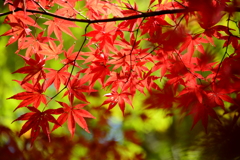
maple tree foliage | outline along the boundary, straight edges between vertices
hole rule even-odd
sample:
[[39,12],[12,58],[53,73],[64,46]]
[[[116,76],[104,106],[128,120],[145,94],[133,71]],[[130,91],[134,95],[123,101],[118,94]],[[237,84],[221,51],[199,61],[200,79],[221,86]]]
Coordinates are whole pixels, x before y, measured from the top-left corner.
[[[133,100],[137,92],[151,95],[144,100],[145,109],[166,109],[171,115],[175,109],[180,109],[182,114],[193,116],[192,128],[201,120],[206,132],[210,117],[220,122],[219,112],[227,113],[232,106],[234,106],[234,118],[236,122],[239,117],[240,106],[238,105],[240,88],[240,55],[239,34],[240,22],[237,18],[237,12],[240,12],[240,3],[236,0],[181,0],[177,1],[157,0],[146,1],[145,11],[138,9],[137,3],[131,3],[126,0],[72,0],[68,1],[62,0],[5,0],[4,5],[10,10],[0,15],[5,16],[4,23],[11,28],[0,36],[10,36],[7,46],[17,43],[18,47],[16,52],[24,61],[26,65],[12,73],[24,74],[24,79],[15,81],[26,91],[14,95],[8,99],[22,100],[16,108],[16,112],[21,108],[26,107],[29,111],[14,121],[25,120],[21,130],[19,136],[31,129],[31,144],[41,131],[48,136],[50,142],[50,133],[66,123],[71,136],[74,136],[76,123],[87,132],[91,132],[84,118],[96,118],[91,112],[91,108],[83,107],[91,104],[88,100],[88,95],[99,91],[94,87],[99,83],[108,93],[102,96],[106,97],[101,106],[107,106],[109,111],[118,105],[123,115],[126,107],[130,106],[134,108]],[[72,41],[68,40],[72,47],[66,48],[62,34],[67,34]],[[72,34],[71,27],[83,31],[81,36]],[[55,69],[48,64],[56,60],[62,67]],[[63,102],[57,95],[62,94],[68,98],[68,102]],[[46,91],[51,90],[53,86],[56,91],[54,95],[48,95]],[[221,52],[214,50],[215,46],[220,46]],[[75,40],[82,40],[80,45],[76,45]],[[54,124],[53,129],[49,128],[49,122]]]

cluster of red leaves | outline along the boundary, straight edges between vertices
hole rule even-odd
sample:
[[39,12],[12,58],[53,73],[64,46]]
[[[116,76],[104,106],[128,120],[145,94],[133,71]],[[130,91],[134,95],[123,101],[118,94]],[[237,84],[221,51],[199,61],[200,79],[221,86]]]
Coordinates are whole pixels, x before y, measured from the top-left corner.
[[[144,102],[151,108],[164,108],[170,110],[175,106],[182,109],[182,112],[193,116],[193,127],[200,119],[206,129],[209,116],[218,120],[218,116],[213,108],[220,107],[226,112],[225,101],[238,106],[231,96],[237,95],[240,90],[239,72],[240,48],[238,35],[233,34],[234,29],[230,27],[229,23],[234,20],[234,11],[229,4],[230,0],[205,0],[201,1],[185,0],[172,2],[157,0],[151,0],[147,10],[140,11],[136,3],[133,5],[122,0],[111,1],[89,0],[84,1],[85,5],[81,9],[73,8],[80,3],[76,0],[67,1],[61,0],[6,0],[5,5],[9,6],[9,10],[14,12],[6,16],[4,23],[9,25],[11,29],[0,36],[11,36],[7,44],[18,43],[17,53],[27,48],[25,55],[18,55],[26,61],[26,66],[19,69],[13,73],[27,74],[23,80],[18,82],[25,91],[9,98],[23,100],[16,109],[26,106],[30,111],[16,120],[27,120],[19,134],[21,135],[31,129],[32,142],[36,139],[41,127],[45,134],[51,134],[47,123],[51,122],[55,124],[53,130],[67,122],[69,131],[73,137],[76,123],[89,133],[88,128],[84,118],[95,118],[91,114],[81,108],[89,103],[84,92],[88,93],[95,92],[94,85],[98,82],[111,92],[106,95],[107,99],[101,105],[108,105],[108,111],[118,104],[123,114],[126,103],[132,106],[132,101],[137,91],[144,94],[148,91],[152,95]],[[62,37],[63,32],[76,39],[69,27],[81,28],[72,21],[76,21],[77,14],[84,18],[79,20],[89,24],[85,27],[84,40],[78,52],[74,52],[75,45],[65,49]],[[57,92],[56,96],[65,89],[67,89],[63,96],[68,96],[70,105],[63,102],[57,102],[64,108],[46,109],[49,101],[57,96],[50,98],[44,94],[53,83]],[[224,42],[222,47],[226,50],[219,62],[216,50],[209,50],[218,40]],[[64,55],[61,68],[57,70],[50,68],[45,68],[45,63],[52,60],[58,60]],[[178,11],[185,8],[185,12],[166,13],[162,15],[157,15],[158,11],[165,10]],[[142,15],[156,12],[156,16],[145,16],[133,19],[127,17]],[[227,22],[225,26],[217,23],[227,16]],[[158,84],[163,78],[167,80],[162,89]],[[190,28],[194,25],[199,25],[198,33]],[[74,105],[74,99],[81,100],[82,104]],[[125,17],[124,21],[117,22],[116,17]],[[37,108],[43,103],[44,107],[42,112]],[[57,120],[51,114],[60,114]],[[227,52],[230,47],[234,50],[231,54]],[[88,48],[89,52],[83,52],[83,47]],[[77,63],[78,60],[85,61],[81,65]],[[44,15],[50,15],[53,19],[48,19]],[[90,25],[93,31],[87,31]],[[105,22],[97,22],[104,18]],[[75,76],[73,70],[77,70]],[[150,45],[145,45],[144,41]]]

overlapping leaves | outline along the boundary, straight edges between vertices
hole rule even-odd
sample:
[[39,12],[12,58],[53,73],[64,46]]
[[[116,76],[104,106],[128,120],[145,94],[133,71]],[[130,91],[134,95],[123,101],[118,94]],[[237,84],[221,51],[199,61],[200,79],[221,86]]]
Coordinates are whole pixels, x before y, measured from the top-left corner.
[[[132,100],[138,92],[152,95],[145,101],[146,109],[156,109],[163,108],[167,110],[175,109],[174,106],[181,109],[184,114],[193,116],[193,126],[200,120],[207,129],[208,117],[218,120],[218,115],[214,109],[219,106],[226,112],[227,110],[225,103],[235,104],[232,96],[240,91],[239,74],[240,54],[239,35],[236,35],[236,29],[229,23],[236,23],[239,28],[239,23],[234,20],[233,9],[228,7],[229,0],[216,1],[206,0],[202,2],[191,0],[173,1],[151,0],[146,11],[139,10],[137,3],[130,4],[120,0],[114,1],[103,1],[97,0],[85,1],[85,8],[80,9],[76,8],[77,0],[66,1],[24,0],[7,0],[4,5],[9,5],[9,9],[13,13],[6,16],[4,22],[12,28],[0,36],[11,36],[7,44],[8,45],[18,42],[18,49],[16,53],[21,53],[26,49],[25,55],[18,54],[24,60],[25,66],[12,73],[26,74],[22,81],[17,81],[25,91],[14,95],[10,99],[22,100],[16,109],[26,107],[31,111],[21,116],[16,120],[27,120],[20,132],[20,136],[31,129],[32,144],[42,128],[43,132],[49,136],[49,122],[55,123],[53,130],[67,122],[70,133],[74,135],[76,123],[86,131],[90,132],[84,118],[95,118],[87,111],[82,109],[86,104],[81,103],[89,103],[86,93],[97,92],[94,88],[98,83],[105,89],[109,91],[106,99],[101,106],[108,105],[108,111],[118,105],[124,115],[126,103],[133,107]],[[58,102],[63,108],[49,109],[48,103],[65,89],[63,97],[67,96],[70,103]],[[158,13],[162,10],[177,10],[176,14],[166,14],[132,19],[127,16],[141,16],[145,11],[149,14]],[[81,29],[73,20],[81,16],[86,19],[81,21],[88,23],[83,34]],[[61,68],[47,68],[52,60],[60,61]],[[44,94],[51,89],[53,85],[57,93],[51,98]],[[218,53],[212,46],[221,45],[225,52]],[[114,19],[106,20],[113,17],[127,17],[123,21],[114,22]],[[65,42],[61,33],[65,33],[72,39]],[[74,44],[82,35],[84,38],[80,46]],[[77,29],[81,36],[73,34],[69,27]],[[56,121],[51,114],[61,114]],[[99,23],[96,19],[105,19],[106,22]],[[44,108],[42,112],[37,109],[43,104]],[[183,13],[178,10],[190,8]],[[29,9],[37,11],[35,13],[29,12]],[[70,44],[70,48],[66,48],[66,43]],[[223,26],[222,19],[227,20]],[[55,9],[55,14],[49,13]],[[58,5],[57,10],[52,6]],[[228,14],[227,19],[223,13]],[[16,9],[22,10],[15,13]],[[231,47],[231,53],[227,50]]]

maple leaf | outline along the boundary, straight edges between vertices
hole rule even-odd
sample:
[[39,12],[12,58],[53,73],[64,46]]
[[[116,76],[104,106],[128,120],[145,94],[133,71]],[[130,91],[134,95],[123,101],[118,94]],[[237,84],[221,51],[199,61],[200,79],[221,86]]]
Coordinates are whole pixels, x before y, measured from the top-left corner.
[[112,93],[105,94],[106,97],[110,97],[108,99],[103,102],[101,106],[108,104],[109,104],[108,109],[109,110],[110,110],[115,106],[118,104],[124,116],[125,105],[125,101],[126,102],[132,106],[133,108],[131,100],[130,101],[129,96],[133,96],[132,94],[125,91],[124,91],[120,93],[119,93],[115,91],[110,92]]
[[[14,72],[12,73],[17,73],[28,74],[23,80],[21,84],[23,84],[27,82],[32,79],[34,82],[38,82],[41,78],[44,78],[45,80],[46,76],[44,70],[43,71],[46,59],[42,56],[37,54],[35,54],[35,60],[31,58],[20,55],[19,56],[23,58],[23,60],[30,66],[26,66],[21,68]],[[34,81],[35,80],[37,81]]]
[[108,86],[112,85],[112,90],[118,90],[118,89],[123,87],[126,81],[127,78],[128,77],[121,72],[120,73],[112,72],[111,72],[110,75],[111,76],[107,79],[105,83],[104,88]]
[[208,98],[212,101],[216,103],[216,104],[221,106],[223,110],[225,110],[223,106],[224,106],[223,100],[233,104],[235,104],[234,100],[229,96],[226,94],[232,93],[235,89],[228,87],[229,88],[225,88],[225,86],[220,86],[222,85],[213,83],[211,86],[212,89],[213,90],[208,92]]
[[18,44],[18,50],[14,53],[18,53],[21,49],[25,49],[27,48],[25,55],[26,57],[30,57],[34,54],[38,53],[41,49],[41,44],[51,41],[54,41],[58,39],[54,39],[50,37],[43,37],[44,32],[41,32],[41,34],[40,32],[36,38],[31,36],[32,37],[25,37],[21,39],[19,39]]
[[[164,10],[169,10],[179,8],[183,8],[183,5],[184,1],[181,3],[180,3],[176,1],[166,1],[162,2],[162,0],[158,0],[158,4],[155,6],[157,11],[158,9],[159,11]],[[170,14],[164,15],[164,18],[167,16],[174,21],[183,14],[176,13],[178,14]]]
[[[60,116],[59,116],[57,120],[60,125],[63,125],[64,123],[64,122],[68,121],[68,129],[70,132],[72,137],[74,136],[75,130],[75,125],[76,123],[87,132],[90,133],[88,129],[88,128],[87,124],[84,118],[95,118],[94,116],[87,111],[82,109],[86,104],[79,104],[74,106],[70,105],[70,106],[67,104],[63,102],[59,102],[57,101],[63,108],[64,112],[62,112]],[[59,125],[57,124],[55,124],[52,130],[53,131],[59,127]]]
[[9,6],[10,10],[13,10],[19,8],[23,9],[24,17],[24,18],[28,17],[26,15],[29,13],[25,10],[33,8],[31,9],[37,9],[37,5],[32,1],[34,0],[4,0],[4,5],[7,4],[11,4],[11,6]]
[[189,34],[188,34],[186,39],[184,43],[182,45],[179,50],[179,54],[180,53],[187,48],[187,52],[186,55],[188,56],[189,62],[190,62],[195,49],[194,48],[195,46],[196,48],[199,52],[204,53],[204,49],[201,43],[208,43],[208,41],[207,40],[200,37],[199,38],[200,34],[196,35],[193,37]]
[[197,9],[199,13],[199,17],[198,15],[199,20],[198,20],[201,27],[205,29],[210,28],[212,26],[213,26],[219,22],[224,14],[222,14],[223,9],[224,11],[224,6],[216,5],[214,7],[214,5],[213,1],[206,0],[198,1],[194,1],[190,0],[189,7],[193,7]]
[[166,83],[161,91],[152,91],[150,96],[144,101],[144,104],[148,106],[147,108],[149,109],[156,108],[160,108],[169,109],[173,106],[173,102],[176,102],[175,94],[176,94],[174,90],[172,85],[168,83]]
[[[39,29],[41,29],[41,28],[33,19],[28,16],[27,16],[22,12],[18,12],[18,14],[9,15],[4,19],[4,23],[9,24],[11,27],[12,28],[0,36],[12,36],[9,40],[6,46],[7,46],[13,43],[18,40],[22,41],[21,40],[21,39],[27,37],[25,36],[31,35],[32,37],[31,30],[28,26],[29,25],[35,27]],[[29,13],[28,13],[28,14],[32,15]]]
[[34,107],[27,107],[31,112],[25,114],[21,116],[12,122],[12,123],[16,121],[23,120],[27,120],[27,122],[23,125],[19,135],[20,136],[27,132],[27,131],[31,129],[31,145],[32,147],[33,143],[37,137],[40,132],[40,127],[41,127],[44,133],[45,134],[49,137],[48,138],[50,143],[50,137],[49,122],[53,123],[56,125],[60,126],[60,125],[56,119],[51,115],[54,114],[60,114],[64,111],[63,110],[62,108],[54,109],[49,109],[43,112],[41,112],[37,109]]
[[161,77],[163,77],[166,73],[167,71],[170,67],[172,64],[170,59],[169,61],[169,57],[168,59],[164,53],[159,50],[157,53],[159,55],[153,59],[157,59],[160,61],[156,63],[151,70],[153,72],[157,71],[157,70],[161,69]]
[[116,32],[117,29],[119,29],[115,27],[115,22],[110,22],[106,24],[93,24],[93,28],[96,30],[91,31],[84,35],[85,36],[92,37],[89,43],[91,43],[90,44],[99,42],[99,48],[100,50],[104,50],[104,53],[106,53],[110,51],[110,50],[114,52],[115,50],[113,46],[115,40],[117,36],[117,35],[121,35],[121,32]]
[[70,75],[69,71],[68,73],[67,71],[66,73],[67,67],[62,68],[59,72],[59,70],[49,69],[47,69],[47,70],[51,71],[47,73],[46,76],[47,77],[49,77],[46,82],[44,88],[48,88],[53,82],[54,84],[54,85],[57,91],[59,90],[61,82],[63,84],[65,84],[67,80]]
[[[122,70],[129,70],[130,66],[132,66],[132,70],[136,71],[140,76],[142,75],[142,71],[148,71],[147,67],[143,66],[149,61],[147,60],[142,60],[139,58],[137,57],[143,57],[145,56],[148,49],[149,48],[143,49],[136,49],[131,52],[131,49],[132,48],[126,48],[123,50],[121,50],[111,57],[112,59],[107,62],[110,64],[114,64],[114,66],[112,70],[115,70],[121,67],[122,67]],[[130,52],[132,53],[130,55],[129,52]]]
[[84,65],[85,63],[94,62],[99,62],[105,65],[106,65],[106,64],[108,61],[108,55],[104,53],[98,48],[94,49],[91,47],[89,47],[90,51],[91,52],[81,52],[81,56],[85,57],[85,60],[83,57],[82,60],[84,60]]
[[91,92],[95,92],[96,90],[90,88],[90,86],[84,85],[83,81],[81,80],[83,79],[78,79],[79,74],[79,72],[77,76],[73,76],[75,77],[69,82],[67,88],[68,86],[68,91],[65,92],[63,96],[67,96],[67,94],[70,102],[71,103],[72,103],[74,98],[74,96],[80,100],[85,102],[89,103],[86,99],[85,95],[81,92],[86,92],[90,93]]
[[110,86],[111,84],[111,90],[113,91],[117,91],[119,89],[126,91],[128,90],[133,94],[138,90],[142,93],[144,94],[144,87],[142,81],[141,81],[139,76],[134,72],[131,74],[127,72],[122,72],[122,71],[119,73],[112,72],[110,75],[110,76],[105,83],[104,87]]
[[41,50],[37,53],[39,54],[47,56],[47,60],[50,59],[54,59],[52,58],[58,59],[58,55],[62,53],[64,51],[62,50],[63,44],[61,43],[57,46],[53,41],[49,41],[49,45],[45,44],[46,43],[42,43],[40,44]]
[[86,1],[86,3],[85,7],[88,8],[87,16],[91,18],[92,19],[100,18],[104,16],[106,17],[111,14],[112,14],[112,15],[117,17],[117,16],[121,17],[124,15],[121,13],[121,9],[117,6],[111,4],[111,3],[99,0],[88,0],[90,1]]
[[197,122],[201,120],[206,132],[207,132],[208,120],[208,116],[210,116],[215,119],[219,121],[220,123],[220,121],[216,113],[213,109],[213,108],[210,107],[200,103],[198,103],[194,105],[191,110],[189,114],[187,115],[192,115],[194,118],[193,123],[191,129],[197,124]]
[[29,8],[28,6],[29,10],[31,8],[37,10],[35,9],[40,7],[42,9],[43,8],[47,10],[52,9],[50,8],[54,6],[54,3],[56,3],[56,0],[52,1],[54,0],[44,0],[38,1],[40,0],[36,1],[37,0],[27,0],[27,4],[29,1],[32,2],[29,4],[35,4],[31,6],[30,7],[28,3]]
[[[229,57],[225,58],[223,62],[222,61],[222,66],[216,65],[213,70],[215,74],[214,77],[215,78],[222,81],[221,83],[222,85],[224,84],[226,88],[227,86],[225,85],[231,85],[228,87],[232,88],[232,82],[237,80],[238,82],[238,75],[240,74],[239,69],[240,64],[239,62],[240,58],[236,55],[232,55]],[[219,71],[218,73],[219,66],[220,67],[221,67]]]
[[107,63],[114,64],[113,70],[115,70],[121,67],[129,67],[129,64],[131,64],[131,60],[130,62],[132,56],[128,54],[127,55],[125,51],[120,51],[122,52],[116,52],[118,53],[112,56],[113,59],[109,60],[109,62]]
[[144,87],[140,79],[141,77],[136,73],[135,72],[131,73],[126,72],[125,74],[126,82],[125,80],[124,84],[121,89],[125,91],[129,90],[129,91],[132,95],[136,93],[136,90],[138,90],[142,93],[144,93]]
[[63,1],[65,0],[58,0],[60,1],[56,1],[56,3],[64,7],[59,9],[58,9],[55,14],[60,15],[66,17],[76,18],[76,14],[80,13],[75,9],[74,8],[76,1],[74,0],[73,1],[69,0]]
[[78,67],[80,66],[76,63],[74,63],[75,58],[77,60],[83,60],[83,59],[82,57],[78,57],[76,56],[80,53],[78,52],[73,52],[75,45],[74,43],[68,50],[69,51],[64,51],[65,60],[64,58],[61,62],[64,64],[68,64],[75,65],[77,67]]
[[27,15],[29,16],[26,16],[24,12],[21,11],[16,14],[10,15],[8,16],[13,16],[10,20],[10,22],[19,22],[19,21],[26,25],[29,25],[37,28],[41,30],[43,29],[36,23],[35,19],[32,19],[30,16],[34,14],[28,12]]
[[103,84],[106,77],[106,76],[110,75],[110,71],[109,69],[110,65],[105,64],[102,62],[92,62],[92,64],[91,64],[89,69],[88,69],[83,73],[86,73],[82,79],[82,80],[84,83],[90,80],[90,82],[89,82],[91,86],[93,86],[95,82],[99,79],[100,79],[100,83]]
[[80,28],[73,22],[64,20],[56,18],[55,18],[52,20],[48,21],[43,24],[48,25],[49,25],[48,28],[48,36],[49,36],[54,32],[56,36],[59,40],[62,40],[62,32],[65,32],[66,33],[75,39],[77,38],[72,34],[72,33],[68,27],[75,27]]
[[[137,25],[141,23],[141,19],[131,19],[133,20],[124,21],[119,24],[119,29],[128,29],[126,30],[131,31],[135,30],[133,28],[137,26]],[[126,5],[127,10],[124,10],[120,11],[124,14],[123,15],[127,17],[130,16],[141,14],[142,13],[138,12],[138,8],[136,3],[135,1],[134,6],[131,5],[127,3],[124,3],[125,7]]]
[[213,69],[213,66],[217,63],[215,62],[214,61],[215,55],[211,52],[205,52],[205,53],[200,55],[200,56],[195,59],[197,60],[193,60],[193,63],[196,63],[196,66],[194,67],[196,70],[203,71],[209,71]]
[[190,112],[186,115],[192,115],[193,117],[193,123],[191,129],[193,129],[195,125],[196,125],[198,121],[202,121],[202,125],[204,126],[206,132],[207,132],[208,120],[208,116],[210,116],[215,119],[219,121],[219,119],[216,113],[213,108],[217,106],[215,105],[213,105],[208,101],[207,94],[204,94],[200,93],[199,89],[195,88],[197,89],[190,89],[188,93],[187,89],[186,89],[182,92],[186,94],[183,94],[179,95],[177,98],[177,100],[181,103],[177,106],[182,108],[182,112],[181,110],[182,113]]
[[232,44],[232,45],[236,50],[238,48],[239,44],[239,42],[240,38],[236,36],[223,36],[219,39],[224,39],[225,41],[224,45],[222,46],[225,47],[228,45]]
[[102,1],[98,0],[92,0],[90,1],[86,1],[86,8],[88,8],[89,9],[87,15],[89,17],[95,19],[95,18],[99,18],[102,13],[103,13],[103,16],[106,12],[104,8],[103,9],[103,5]]
[[205,30],[203,34],[207,35],[206,36],[206,37],[210,43],[214,46],[215,46],[213,39],[213,37],[219,38],[223,37],[221,32],[218,31],[222,31],[226,33],[226,34],[230,34],[229,30],[230,31],[231,30],[235,30],[222,25],[215,25],[215,26],[208,28],[204,28]]
[[143,30],[141,34],[143,35],[147,33],[151,36],[155,35],[153,34],[160,31],[161,33],[162,27],[167,26],[172,26],[169,23],[164,20],[164,16],[153,16],[155,17],[150,17],[146,18],[146,22],[142,25],[141,24],[141,29]]
[[149,75],[153,72],[152,71],[151,69],[149,72],[143,74],[143,79],[140,81],[143,86],[147,88],[147,89],[151,94],[152,89],[159,90],[160,90],[160,87],[153,81],[159,79],[160,77],[152,75],[153,76]]
[[[23,22],[18,19],[17,19],[11,15],[10,15],[6,17],[5,22],[6,23],[10,25],[11,27],[11,29],[0,36],[12,36],[9,40],[6,46],[7,46],[15,42],[19,39],[26,37],[26,36],[31,34],[31,30],[27,27],[27,25],[23,23]],[[9,21],[11,22],[6,22]]]
[[33,85],[29,83],[24,83],[23,85],[21,81],[15,81],[22,85],[20,86],[26,90],[26,92],[22,92],[15,95],[7,99],[10,99],[23,100],[16,108],[14,111],[19,108],[23,107],[27,107],[28,105],[33,104],[33,105],[37,109],[40,104],[42,101],[45,105],[46,103],[46,96],[43,94],[42,94],[44,91],[42,87],[39,83],[37,83],[34,85]]

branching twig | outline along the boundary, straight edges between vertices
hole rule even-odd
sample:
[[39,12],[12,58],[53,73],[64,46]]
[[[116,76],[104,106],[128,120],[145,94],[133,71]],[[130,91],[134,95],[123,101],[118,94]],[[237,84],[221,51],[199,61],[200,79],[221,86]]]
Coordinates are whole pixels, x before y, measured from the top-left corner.
[[217,71],[215,76],[213,80],[213,84],[216,80],[216,79],[221,67],[225,57],[228,51],[229,41],[230,41],[231,33],[229,27],[230,18],[230,14],[229,14],[228,18],[227,22],[228,20],[227,24],[229,35],[227,40],[226,49],[224,54],[222,58]]
[[138,27],[136,31],[136,36],[132,46],[132,48],[130,52],[130,64],[129,73],[126,83],[125,81],[125,85],[128,81],[131,75],[132,69],[132,55],[134,48],[136,44],[137,38],[139,31],[139,29],[145,19],[146,18],[143,18]]
[[44,12],[48,13],[49,12],[45,9],[44,8],[40,3],[41,2],[38,2],[34,0],[33,0]]
[[[73,63],[74,63],[70,72],[70,75],[68,79],[64,88],[63,88],[56,94],[52,97],[51,98],[49,102],[48,103],[58,95],[64,90],[66,89],[71,79],[73,73],[73,69],[74,70],[77,58],[79,55],[84,45],[87,40],[87,38],[85,35],[84,41],[83,39],[82,45],[81,45],[77,54],[74,60],[73,59]],[[85,33],[87,33],[87,30],[90,24],[88,24],[85,28]],[[65,64],[64,66],[66,66]]]

